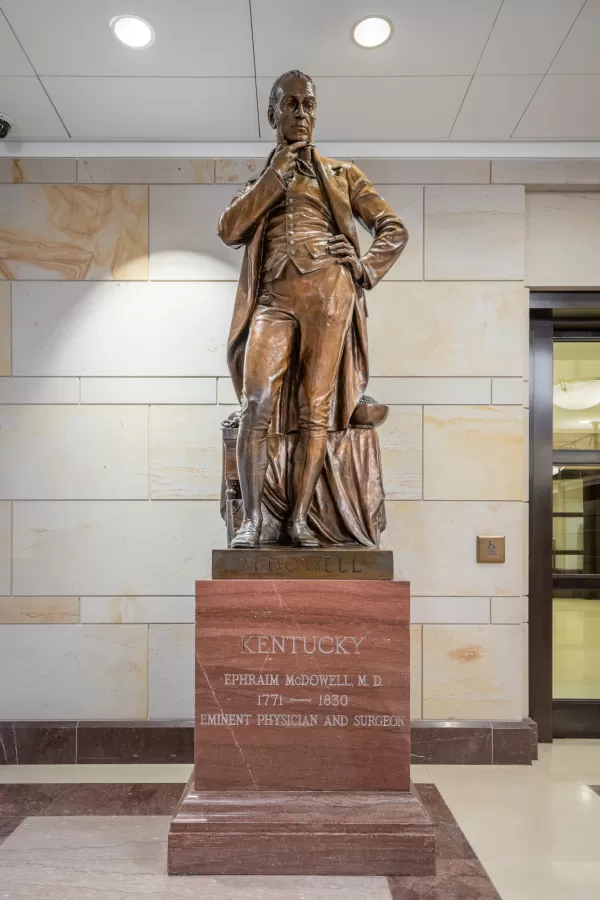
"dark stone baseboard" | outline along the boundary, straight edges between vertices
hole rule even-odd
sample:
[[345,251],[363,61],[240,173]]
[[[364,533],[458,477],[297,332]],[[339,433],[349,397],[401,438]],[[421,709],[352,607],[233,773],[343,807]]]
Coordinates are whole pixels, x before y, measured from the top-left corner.
[[552,733],[555,738],[569,738],[596,739],[600,738],[600,702],[589,700],[553,700]]
[[518,721],[421,720],[412,722],[411,762],[427,765],[443,764],[512,765],[530,765],[537,757],[537,726],[530,718]]
[[[152,763],[193,763],[193,720],[171,720],[167,721],[142,721],[0,722],[0,765],[31,764]],[[446,764],[485,765],[528,765],[537,758],[537,726],[530,718],[518,721],[418,720],[412,722],[412,762],[425,765]]]

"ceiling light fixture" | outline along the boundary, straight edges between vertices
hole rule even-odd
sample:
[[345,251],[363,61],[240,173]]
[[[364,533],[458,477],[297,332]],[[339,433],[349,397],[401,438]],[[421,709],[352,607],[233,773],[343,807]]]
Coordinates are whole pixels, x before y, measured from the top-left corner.
[[154,31],[148,22],[136,16],[125,15],[115,17],[110,21],[110,25],[117,39],[122,43],[131,48],[144,48],[151,45],[154,40]]
[[381,46],[389,40],[393,33],[393,23],[388,18],[381,16],[370,16],[356,22],[352,29],[352,39],[361,47],[370,49]]

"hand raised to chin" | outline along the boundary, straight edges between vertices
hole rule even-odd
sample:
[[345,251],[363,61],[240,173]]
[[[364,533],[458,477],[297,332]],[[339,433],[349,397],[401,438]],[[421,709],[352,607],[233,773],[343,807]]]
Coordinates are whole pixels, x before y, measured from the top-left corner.
[[298,153],[303,147],[307,146],[307,141],[299,141],[292,144],[283,144],[278,147],[270,162],[270,168],[274,170],[283,181],[293,173],[296,167]]

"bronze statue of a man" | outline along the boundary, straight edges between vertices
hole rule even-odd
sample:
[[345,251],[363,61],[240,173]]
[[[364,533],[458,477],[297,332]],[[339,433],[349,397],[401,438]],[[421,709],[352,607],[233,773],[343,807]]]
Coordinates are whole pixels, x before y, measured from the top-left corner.
[[[231,545],[239,549],[259,546],[262,524],[262,502],[269,459],[268,433],[297,433],[289,481],[292,498],[286,533],[296,547],[318,547],[322,542],[306,521],[326,458],[328,433],[347,430],[368,380],[365,291],[374,287],[400,255],[408,237],[405,226],[355,165],[321,157],[312,143],[317,107],[315,86],[311,78],[294,69],[276,79],[269,98],[268,118],[277,135],[277,144],[260,176],[246,186],[223,213],[217,233],[227,246],[246,246],[228,344],[228,360],[232,379],[242,407],[237,445],[237,464],[245,517]],[[354,218],[374,236],[369,250],[361,258]]]

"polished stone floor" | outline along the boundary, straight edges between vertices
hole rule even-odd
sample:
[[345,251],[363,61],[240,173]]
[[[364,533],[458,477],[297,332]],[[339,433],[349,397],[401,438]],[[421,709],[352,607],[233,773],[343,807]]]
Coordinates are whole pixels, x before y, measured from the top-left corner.
[[565,900],[600,900],[600,742],[560,741],[540,749],[540,761],[531,767],[413,766],[413,776],[436,823],[438,838],[438,869],[436,878],[420,879],[285,877],[270,876],[169,878],[165,875],[166,841],[170,811],[189,773],[189,766],[0,766],[0,900],[90,900],[195,898],[199,900],[415,900]]

